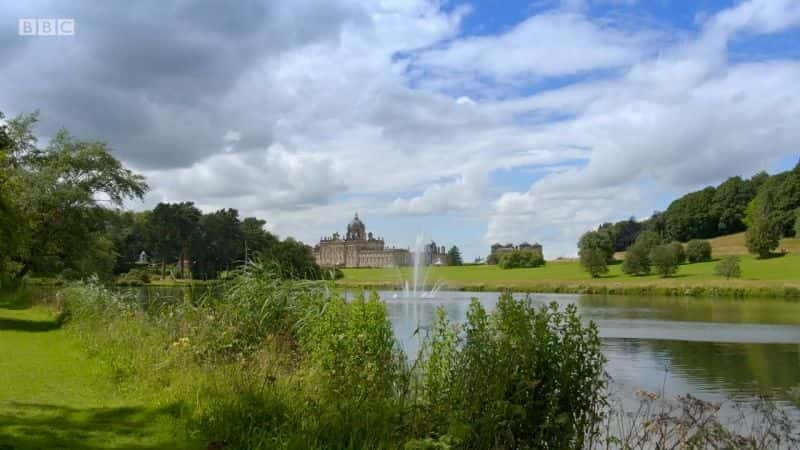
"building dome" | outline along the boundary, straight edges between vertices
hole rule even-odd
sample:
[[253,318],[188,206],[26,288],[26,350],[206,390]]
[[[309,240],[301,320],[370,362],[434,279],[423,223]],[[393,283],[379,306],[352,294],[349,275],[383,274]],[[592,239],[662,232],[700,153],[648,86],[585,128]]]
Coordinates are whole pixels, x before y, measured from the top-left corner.
[[357,213],[356,213],[353,220],[348,224],[347,229],[347,240],[364,240],[366,237],[365,225],[359,218]]

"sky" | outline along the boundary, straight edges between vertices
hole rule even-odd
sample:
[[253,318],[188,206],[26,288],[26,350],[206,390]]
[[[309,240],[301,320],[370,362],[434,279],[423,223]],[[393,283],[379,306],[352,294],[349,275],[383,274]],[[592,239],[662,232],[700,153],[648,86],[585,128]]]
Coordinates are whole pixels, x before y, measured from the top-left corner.
[[[6,3],[0,11],[0,107],[7,116],[40,110],[39,135],[44,143],[62,126],[79,138],[104,140],[123,163],[146,176],[151,189],[143,202],[130,202],[127,207],[144,210],[162,202],[194,201],[205,212],[227,207],[267,220],[271,231],[313,244],[322,236],[342,232],[356,211],[370,230],[396,247],[411,246],[420,232],[440,245],[458,245],[467,260],[487,255],[491,242],[541,242],[547,258],[575,256],[579,235],[603,222],[647,217],[681,194],[738,175],[785,170],[797,163],[800,145],[800,0],[714,0],[432,1],[428,0],[160,1],[115,2],[34,0]],[[19,18],[74,18],[74,36],[18,36]]]

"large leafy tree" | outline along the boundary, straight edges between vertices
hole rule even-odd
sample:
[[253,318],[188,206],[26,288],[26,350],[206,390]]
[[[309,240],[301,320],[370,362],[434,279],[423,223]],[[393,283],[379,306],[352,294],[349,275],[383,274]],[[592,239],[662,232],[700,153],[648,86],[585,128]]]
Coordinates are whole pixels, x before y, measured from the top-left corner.
[[191,201],[172,204],[160,203],[154,208],[152,218],[152,227],[155,238],[154,247],[161,261],[162,273],[163,277],[166,264],[170,262],[177,257],[180,276],[185,278],[191,271],[191,259],[191,250],[195,241],[200,238],[200,221],[202,214]]
[[259,255],[269,251],[277,244],[278,240],[274,235],[265,230],[266,221],[253,217],[247,217],[242,220],[240,226],[242,237],[242,244],[239,249],[240,253],[240,258],[245,261],[251,260]]
[[718,226],[718,220],[712,212],[711,207],[716,191],[713,187],[708,187],[702,190],[690,193],[672,202],[666,212],[666,234],[669,239],[684,242],[692,238],[703,238],[716,236]]
[[599,276],[608,272],[608,262],[612,259],[614,251],[614,246],[611,238],[608,233],[601,231],[591,231],[584,234],[578,243],[580,262],[582,266],[593,278]]
[[[126,199],[142,198],[147,189],[144,178],[125,168],[111,153],[106,143],[99,141],[88,141],[76,139],[65,130],[60,130],[45,148],[39,148],[34,132],[39,115],[35,113],[16,117],[9,121],[5,130],[6,148],[2,157],[2,183],[5,208],[15,212],[14,225],[17,242],[10,258],[18,265],[20,276],[31,270],[42,273],[60,273],[68,269],[79,273],[98,264],[87,264],[86,257],[96,250],[108,247],[103,235],[105,218],[109,207],[121,207]],[[104,258],[112,253],[114,248],[101,252]]]
[[238,211],[234,209],[224,209],[212,213],[203,215],[200,221],[200,236],[195,245],[197,250],[192,252],[197,256],[198,267],[194,270],[201,273],[205,277],[216,278],[218,270],[230,270],[236,263],[239,256],[239,250],[243,241],[243,235],[238,215]]

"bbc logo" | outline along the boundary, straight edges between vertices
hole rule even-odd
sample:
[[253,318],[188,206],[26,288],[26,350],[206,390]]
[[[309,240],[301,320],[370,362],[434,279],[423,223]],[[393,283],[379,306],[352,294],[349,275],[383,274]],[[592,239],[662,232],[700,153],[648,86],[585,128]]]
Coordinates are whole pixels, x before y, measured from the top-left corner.
[[18,20],[18,34],[21,36],[73,36],[75,33],[75,23],[74,19],[46,19],[27,18]]

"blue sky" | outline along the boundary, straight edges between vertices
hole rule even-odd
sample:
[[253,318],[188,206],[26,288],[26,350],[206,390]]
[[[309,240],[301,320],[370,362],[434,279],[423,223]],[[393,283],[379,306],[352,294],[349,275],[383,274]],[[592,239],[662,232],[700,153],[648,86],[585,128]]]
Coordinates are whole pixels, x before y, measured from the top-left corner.
[[[251,2],[234,9],[215,1],[110,3],[35,0],[4,7],[0,41],[3,63],[0,82],[14,88],[0,91],[0,108],[8,115],[39,109],[43,115],[39,131],[44,141],[63,125],[80,137],[106,139],[121,159],[147,177],[152,189],[144,201],[129,206],[146,209],[161,201],[194,201],[206,211],[229,206],[266,219],[276,233],[314,243],[321,236],[342,230],[357,210],[369,229],[400,248],[412,245],[418,232],[442,245],[459,245],[468,260],[486,255],[491,242],[540,241],[547,257],[572,256],[580,233],[602,222],[649,215],[683,193],[734,176],[789,169],[797,162],[800,112],[800,0],[701,1],[587,0],[522,2],[399,0],[300,0],[293,2]],[[76,19],[76,36],[51,38],[17,37],[16,20],[25,17],[68,17]]]

